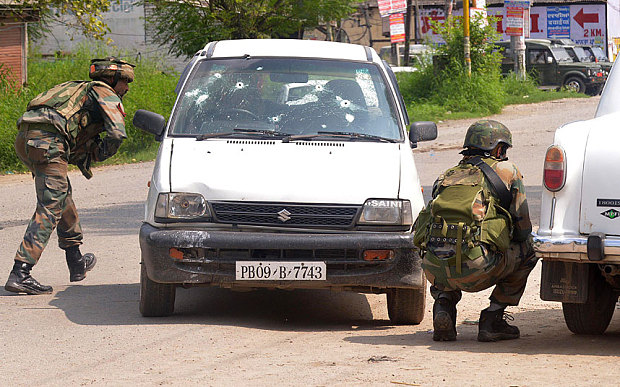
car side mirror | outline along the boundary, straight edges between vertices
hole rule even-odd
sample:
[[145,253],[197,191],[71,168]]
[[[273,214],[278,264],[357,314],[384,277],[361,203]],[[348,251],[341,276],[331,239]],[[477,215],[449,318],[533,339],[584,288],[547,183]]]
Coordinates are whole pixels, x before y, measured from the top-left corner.
[[435,122],[429,121],[417,121],[410,124],[409,138],[412,144],[416,144],[417,142],[433,140],[437,138],[437,126]]
[[553,64],[553,60],[554,60],[552,56],[548,56],[547,59],[547,63],[551,64],[552,62]]
[[141,109],[140,109],[135,112],[133,120],[133,125],[138,128],[148,133],[154,134],[156,136],[156,140],[160,141],[164,131],[166,124],[165,118],[161,115],[156,113]]

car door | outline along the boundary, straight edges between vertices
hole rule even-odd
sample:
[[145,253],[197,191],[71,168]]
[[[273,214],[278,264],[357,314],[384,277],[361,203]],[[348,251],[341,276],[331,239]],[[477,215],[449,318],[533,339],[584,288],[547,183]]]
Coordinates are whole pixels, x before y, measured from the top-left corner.
[[529,74],[535,74],[538,78],[539,85],[543,86],[558,85],[558,81],[556,75],[556,70],[557,64],[550,50],[543,48],[528,48],[526,60],[527,64],[526,67]]

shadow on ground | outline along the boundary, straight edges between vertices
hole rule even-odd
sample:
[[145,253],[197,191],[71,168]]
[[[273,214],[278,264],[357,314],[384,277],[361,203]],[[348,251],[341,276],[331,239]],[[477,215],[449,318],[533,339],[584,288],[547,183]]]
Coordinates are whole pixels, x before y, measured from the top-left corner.
[[[144,217],[144,202],[140,201],[102,207],[82,209],[78,208],[78,212],[83,229],[85,234],[96,231],[99,235],[117,235],[138,234],[141,225]],[[0,221],[0,229],[12,227],[23,226],[25,230],[31,218],[25,219],[6,221]]]
[[[351,343],[372,345],[423,346],[435,351],[452,351],[478,353],[515,353],[533,355],[542,354],[567,355],[620,356],[620,311],[615,317],[606,334],[598,336],[584,335],[574,335],[567,329],[564,323],[561,309],[542,309],[514,313],[514,324],[520,327],[522,336],[520,339],[493,343],[482,343],[477,341],[477,325],[457,324],[458,337],[456,342],[432,342],[432,331],[418,331],[411,334],[402,335],[387,335],[383,332],[376,335],[358,336],[350,336],[344,340]],[[428,314],[425,318],[432,318]]]
[[389,325],[389,321],[373,319],[372,311],[366,297],[362,294],[350,292],[333,292],[322,290],[308,290],[280,291],[260,290],[249,292],[234,292],[226,289],[212,288],[178,288],[174,315],[161,318],[143,318],[139,312],[139,284],[121,284],[116,285],[71,286],[55,294],[49,304],[62,310],[70,321],[82,325],[133,325],[156,324],[192,324],[240,326],[274,330],[321,331],[327,329],[334,330],[350,330],[352,325],[360,325],[377,327]]

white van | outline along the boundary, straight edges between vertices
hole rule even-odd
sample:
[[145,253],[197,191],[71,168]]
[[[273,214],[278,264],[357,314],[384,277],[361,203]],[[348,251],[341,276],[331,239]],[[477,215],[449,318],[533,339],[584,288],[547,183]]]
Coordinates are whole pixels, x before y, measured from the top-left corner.
[[212,42],[196,55],[183,73],[177,89],[178,97],[168,123],[159,114],[138,110],[133,125],[156,135],[161,142],[152,177],[140,239],[142,258],[140,310],[144,316],[163,316],[173,313],[176,286],[215,286],[243,290],[259,288],[282,289],[328,289],[387,294],[389,317],[395,323],[420,323],[424,314],[426,285],[418,254],[412,242],[414,221],[424,203],[412,151],[418,141],[435,139],[438,131],[434,122],[414,122],[408,135],[408,117],[393,74],[373,49],[358,45],[327,42],[290,40],[239,40]]

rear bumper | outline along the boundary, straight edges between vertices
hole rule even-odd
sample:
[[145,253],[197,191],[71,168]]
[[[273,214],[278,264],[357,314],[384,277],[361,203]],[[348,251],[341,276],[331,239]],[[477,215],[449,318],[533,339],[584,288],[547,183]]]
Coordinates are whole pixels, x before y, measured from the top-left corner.
[[604,250],[603,259],[596,261],[589,258],[587,245],[588,241],[588,236],[544,236],[533,234],[534,240],[534,247],[537,257],[547,260],[571,262],[610,264],[620,264],[620,238],[607,236],[602,239],[602,245]]
[[[390,288],[420,289],[426,286],[417,251],[413,244],[412,233],[364,233],[330,234],[240,232],[220,231],[158,229],[145,222],[140,229],[140,242],[142,262],[146,267],[148,277],[155,282],[180,284],[185,286],[202,285],[234,288],[329,289],[381,293]],[[326,263],[328,278],[324,281],[238,281],[235,277],[235,265],[237,260],[248,261],[322,261]],[[360,254],[368,249],[390,249],[394,251],[394,258],[383,261],[365,261]],[[176,248],[184,253],[182,260],[170,257],[170,248]]]

